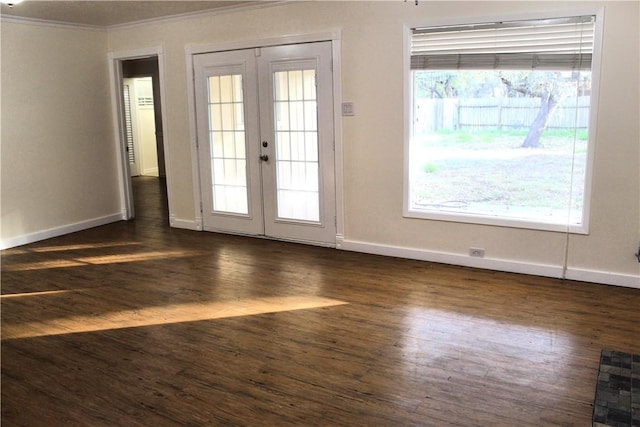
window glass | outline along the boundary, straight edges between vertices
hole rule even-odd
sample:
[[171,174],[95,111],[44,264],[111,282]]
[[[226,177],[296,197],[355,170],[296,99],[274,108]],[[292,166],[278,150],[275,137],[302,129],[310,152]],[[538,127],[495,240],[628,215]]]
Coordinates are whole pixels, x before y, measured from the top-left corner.
[[[592,78],[590,67],[593,41],[593,17],[578,17],[562,24],[576,39],[571,47],[548,47],[541,42],[551,32],[559,32],[558,27],[540,29],[536,22],[515,23],[517,30],[508,27],[509,34],[500,34],[503,40],[524,29],[528,33],[537,30],[524,47],[482,47],[481,51],[463,41],[479,29],[468,26],[445,35],[450,29],[414,30],[411,79],[412,89],[411,138],[409,144],[407,203],[406,212],[411,216],[442,214],[444,219],[464,217],[465,222],[482,222],[489,218],[516,222],[580,227],[584,225],[586,198]],[[438,39],[437,51],[430,51],[428,38],[435,34]],[[489,25],[483,23],[485,34]]]

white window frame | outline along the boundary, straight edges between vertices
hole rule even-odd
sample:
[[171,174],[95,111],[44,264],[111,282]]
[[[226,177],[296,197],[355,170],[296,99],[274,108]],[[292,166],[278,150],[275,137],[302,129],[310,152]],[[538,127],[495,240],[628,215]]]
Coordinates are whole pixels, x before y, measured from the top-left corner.
[[[526,14],[492,17],[483,17],[475,19],[463,19],[452,21],[430,22],[426,20],[415,25],[404,25],[403,59],[405,111],[404,168],[403,217],[410,218],[474,224],[580,234],[589,234],[592,176],[595,151],[599,90],[604,12],[604,7],[598,8],[579,8],[568,10],[562,10],[540,14]],[[458,212],[420,211],[410,209],[410,149],[412,134],[413,96],[413,83],[412,72],[410,68],[412,27],[432,27],[451,25],[470,25],[488,22],[549,19],[568,16],[579,16],[582,15],[596,15],[591,72],[592,80],[589,119],[589,124],[582,224],[578,225],[548,223],[512,218],[487,216],[469,213]]]

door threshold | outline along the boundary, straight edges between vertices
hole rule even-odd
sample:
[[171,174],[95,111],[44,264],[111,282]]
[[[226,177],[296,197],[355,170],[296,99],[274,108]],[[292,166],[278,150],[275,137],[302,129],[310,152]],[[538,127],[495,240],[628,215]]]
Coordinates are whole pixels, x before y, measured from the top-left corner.
[[326,247],[335,249],[338,245],[334,242],[323,242],[299,239],[285,238],[276,237],[263,235],[258,235],[238,232],[221,229],[207,227],[202,230],[204,231],[221,234],[231,235],[243,237],[256,238],[266,240],[277,241],[289,243],[302,244],[313,246]]

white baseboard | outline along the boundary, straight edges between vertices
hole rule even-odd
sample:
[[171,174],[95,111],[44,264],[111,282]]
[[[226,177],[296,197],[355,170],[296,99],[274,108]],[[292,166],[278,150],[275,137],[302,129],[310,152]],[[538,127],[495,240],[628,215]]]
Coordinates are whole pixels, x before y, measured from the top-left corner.
[[433,251],[347,240],[340,236],[337,240],[337,248],[344,250],[433,262],[484,269],[556,278],[563,278],[571,280],[636,288],[640,288],[640,276],[627,275],[600,271],[593,271],[571,268],[563,276],[563,267],[559,265],[538,264],[499,259],[483,258],[476,258],[458,254]]
[[2,250],[35,242],[67,234],[92,228],[114,222],[124,220],[122,212],[71,224],[70,224],[36,232],[1,240],[0,243],[0,248]]
[[175,216],[170,216],[170,227],[198,231],[202,231],[201,222],[194,220],[188,220],[176,218]]
[[562,278],[562,266],[525,263],[513,261],[487,258],[476,258],[458,254],[442,252],[429,251],[425,250],[355,241],[344,240],[340,246],[341,249],[374,254],[441,263],[469,267],[493,270],[558,278]]
[[566,279],[571,280],[597,283],[609,285],[619,286],[640,289],[640,275],[630,275],[592,270],[578,269],[568,268],[566,274]]

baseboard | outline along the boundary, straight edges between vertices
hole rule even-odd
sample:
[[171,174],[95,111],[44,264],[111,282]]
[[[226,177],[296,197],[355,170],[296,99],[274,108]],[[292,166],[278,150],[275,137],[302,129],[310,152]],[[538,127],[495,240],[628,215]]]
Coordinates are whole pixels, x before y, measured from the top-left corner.
[[6,249],[56,237],[67,234],[88,229],[107,224],[123,220],[123,213],[117,213],[110,215],[70,224],[20,236],[13,237],[8,239],[2,239],[0,242],[0,249]]
[[640,276],[573,268],[568,268],[564,275],[562,265],[546,265],[487,258],[473,258],[464,255],[385,245],[354,241],[344,240],[343,236],[338,236],[336,248],[346,250],[381,255],[434,262],[469,267],[540,276],[558,278],[563,278],[571,280],[634,288],[640,289]]
[[156,167],[152,168],[144,169],[141,174],[144,176],[149,176],[158,177],[159,175],[159,171],[158,167]]
[[170,226],[174,228],[187,229],[187,230],[202,231],[201,222],[194,220],[186,220],[177,218],[174,216],[170,216]]
[[629,275],[609,272],[581,269],[568,268],[566,272],[565,278],[571,280],[589,282],[640,289],[640,275]]
[[458,254],[442,252],[429,251],[425,250],[355,241],[344,240],[338,245],[339,249],[388,256],[426,261],[469,267],[492,270],[557,278],[561,278],[563,274],[563,270],[561,265],[553,265],[526,263],[507,260],[484,258],[476,258]]

